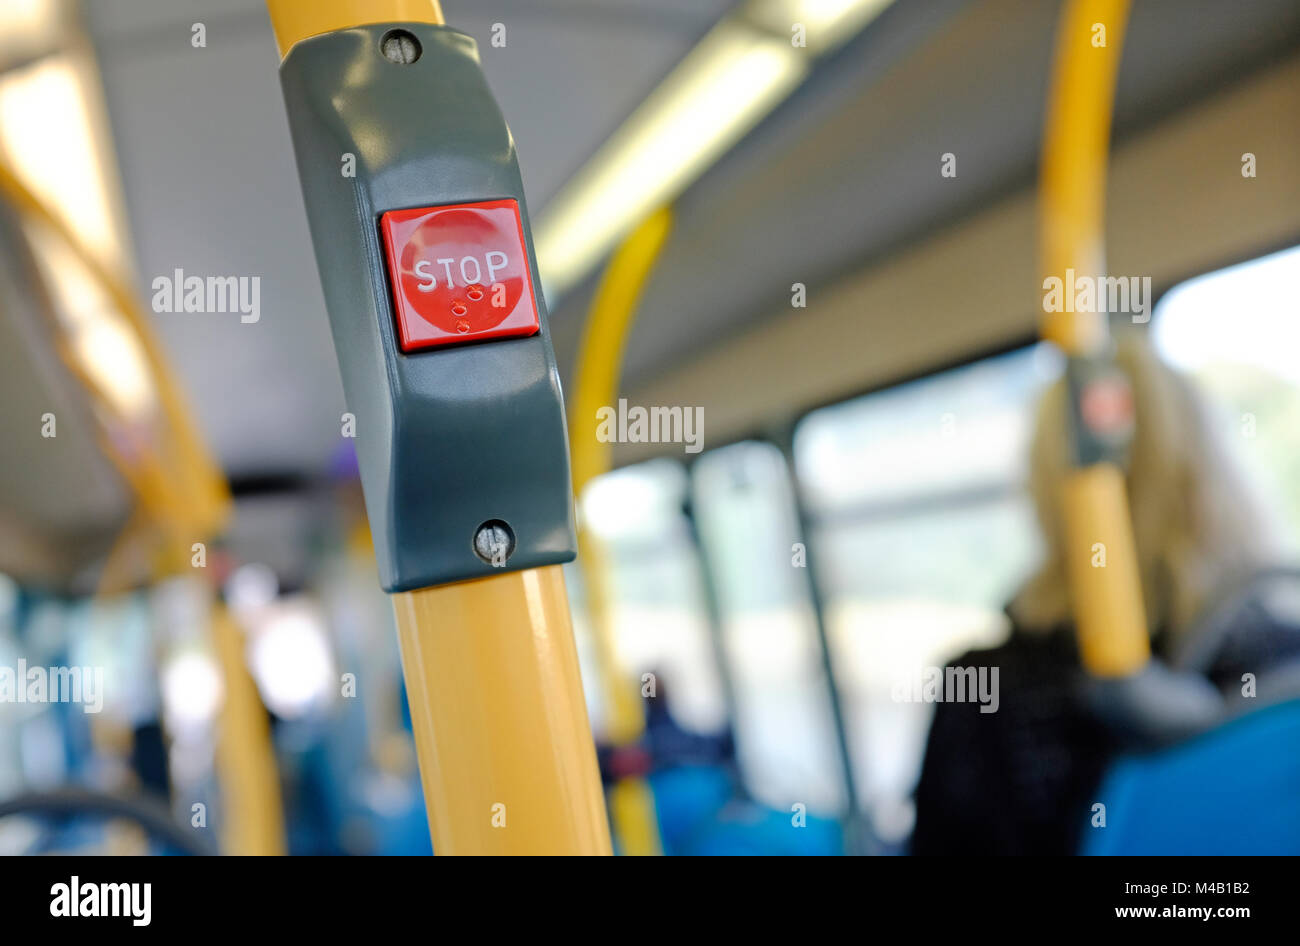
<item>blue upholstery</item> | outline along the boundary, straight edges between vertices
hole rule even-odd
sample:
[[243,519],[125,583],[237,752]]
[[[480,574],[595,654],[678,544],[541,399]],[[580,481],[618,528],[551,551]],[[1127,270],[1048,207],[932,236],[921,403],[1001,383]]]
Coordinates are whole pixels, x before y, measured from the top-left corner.
[[1086,827],[1081,852],[1090,855],[1300,855],[1300,700],[1257,710],[1177,747],[1146,755],[1121,758],[1108,772],[1095,798],[1106,806],[1106,828]]

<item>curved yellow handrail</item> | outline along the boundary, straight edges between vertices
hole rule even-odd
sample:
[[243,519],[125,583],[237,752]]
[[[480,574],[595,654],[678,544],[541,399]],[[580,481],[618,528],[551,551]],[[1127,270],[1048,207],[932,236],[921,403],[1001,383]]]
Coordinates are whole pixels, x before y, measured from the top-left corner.
[[[612,446],[596,437],[597,411],[617,400],[623,355],[644,287],[672,228],[671,208],[657,210],[636,227],[615,252],[598,287],[585,327],[575,372],[575,394],[570,410],[570,440],[575,494],[580,497],[588,482],[612,468]],[[579,560],[599,667],[608,707],[609,738],[616,747],[634,744],[644,732],[644,714],[634,681],[627,679],[618,662],[610,603],[610,570],[608,558],[597,537],[579,519]],[[644,779],[622,779],[610,791],[611,815],[622,852],[631,855],[660,854],[657,824],[652,795]]]
[[[166,551],[165,570],[178,568],[188,561],[190,545],[219,532],[229,518],[229,491],[221,471],[199,435],[186,402],[165,359],[162,348],[143,309],[127,282],[111,271],[90,251],[61,219],[43,203],[12,169],[0,160],[0,194],[26,218],[39,224],[63,243],[105,293],[141,345],[164,421],[162,435],[151,443],[133,440],[128,458],[108,430],[101,437],[101,444],[154,522],[174,545]],[[113,403],[69,347],[62,335],[55,335],[58,351],[68,368],[89,391],[101,416],[115,419],[120,430],[130,427],[114,408]]]
[[[7,165],[0,161],[0,194],[27,219],[41,226],[60,240],[101,288],[139,341],[164,421],[152,442],[132,437],[128,453],[117,440],[131,425],[117,413],[114,403],[74,353],[56,323],[54,339],[60,358],[90,394],[101,426],[99,444],[133,492],[139,503],[107,558],[98,584],[101,592],[113,586],[118,561],[131,541],[152,527],[160,539],[161,552],[154,563],[155,575],[168,575],[188,570],[193,542],[209,540],[223,529],[230,513],[230,496],[223,473],[203,442],[148,318],[125,280],[107,268]],[[282,854],[285,844],[279,782],[266,714],[243,658],[243,636],[224,607],[215,605],[210,614],[211,636],[226,692],[217,735],[218,773],[226,803],[222,823],[223,848],[234,854]]]
[[671,230],[673,219],[671,208],[663,207],[653,213],[631,232],[614,253],[600,282],[585,324],[575,371],[575,392],[570,411],[574,493],[579,495],[591,479],[608,471],[611,467],[612,446],[595,438],[597,410],[611,404],[617,396],[625,348],[644,287]]

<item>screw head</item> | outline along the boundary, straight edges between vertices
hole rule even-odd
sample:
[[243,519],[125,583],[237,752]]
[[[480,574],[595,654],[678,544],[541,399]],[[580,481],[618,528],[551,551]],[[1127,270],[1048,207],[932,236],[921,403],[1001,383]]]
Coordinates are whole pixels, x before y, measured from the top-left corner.
[[474,552],[482,561],[495,567],[504,567],[515,548],[516,543],[514,534],[509,525],[501,520],[489,520],[478,527],[473,542]]
[[398,29],[389,32],[381,38],[380,48],[385,58],[394,63],[404,65],[413,63],[419,59],[422,49],[418,39],[410,31]]

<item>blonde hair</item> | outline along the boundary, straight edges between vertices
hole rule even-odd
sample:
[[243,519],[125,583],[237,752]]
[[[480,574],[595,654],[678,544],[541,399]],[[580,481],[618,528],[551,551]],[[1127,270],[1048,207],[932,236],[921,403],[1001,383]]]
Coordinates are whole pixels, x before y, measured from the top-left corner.
[[[1209,408],[1189,381],[1157,358],[1145,337],[1131,330],[1117,339],[1115,356],[1133,388],[1135,426],[1127,464],[1126,481],[1149,628],[1178,637],[1215,598],[1245,576],[1276,561],[1280,544],[1255,492],[1227,452],[1212,422]],[[1070,620],[1070,610],[1064,558],[1060,488],[1068,468],[1070,442],[1064,381],[1059,381],[1041,398],[1031,445],[1029,485],[1046,545],[1043,565],[1013,600],[1010,611],[1019,626],[1030,631],[1046,631]]]

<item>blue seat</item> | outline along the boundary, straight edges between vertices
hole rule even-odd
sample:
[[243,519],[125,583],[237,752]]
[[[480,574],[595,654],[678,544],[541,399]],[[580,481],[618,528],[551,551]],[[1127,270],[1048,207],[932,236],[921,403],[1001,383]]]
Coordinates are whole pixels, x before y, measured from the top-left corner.
[[1109,770],[1095,798],[1106,806],[1106,828],[1087,827],[1080,850],[1089,855],[1300,855],[1300,700],[1296,700],[1255,711],[1181,745],[1147,755],[1124,757]]
[[651,773],[649,780],[653,791],[664,854],[684,856],[835,856],[843,853],[842,827],[835,820],[808,815],[802,827],[793,827],[791,812],[772,809],[750,801],[737,798],[731,775],[721,766],[683,765]]

